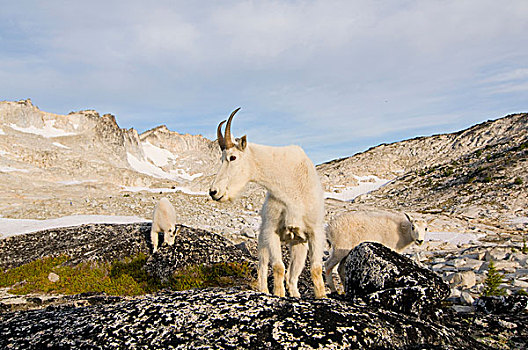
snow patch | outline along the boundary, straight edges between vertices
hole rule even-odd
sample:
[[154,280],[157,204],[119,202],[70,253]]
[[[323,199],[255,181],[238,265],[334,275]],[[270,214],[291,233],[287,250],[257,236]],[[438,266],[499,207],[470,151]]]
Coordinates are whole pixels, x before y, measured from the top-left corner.
[[477,241],[481,238],[486,236],[486,234],[465,233],[451,232],[427,232],[425,236],[425,241],[438,241],[447,242],[453,244],[464,244]]
[[60,181],[56,182],[59,184],[68,185],[76,185],[84,183],[97,182],[97,180],[67,180],[65,181]]
[[70,147],[64,145],[58,142],[53,142],[53,145],[57,147],[66,149],[70,149]]
[[76,133],[71,133],[64,130],[55,128],[54,125],[56,120],[47,120],[43,123],[45,124],[43,128],[38,128],[33,126],[27,127],[20,127],[15,124],[10,124],[10,127],[15,130],[25,133],[29,133],[39,135],[48,138],[76,135]]
[[169,172],[165,171],[153,164],[147,161],[140,160],[131,154],[127,152],[127,158],[128,162],[132,168],[136,171],[150,176],[178,181],[185,180],[191,181],[196,178],[202,176],[202,173],[199,173],[191,175],[181,169],[173,170]]
[[10,153],[3,150],[0,150],[0,156],[6,155]]
[[114,216],[92,215],[73,215],[54,219],[42,220],[16,219],[0,218],[0,238],[5,238],[11,236],[51,229],[89,224],[107,223],[108,224],[121,224],[143,222],[149,222],[151,221],[135,216]]
[[335,186],[332,192],[325,192],[325,198],[331,198],[343,201],[350,201],[359,196],[370,192],[376,190],[390,182],[392,180],[385,179],[381,179],[374,175],[362,176],[356,176],[352,176],[357,179],[359,183],[357,186],[351,186],[347,187],[341,186]]
[[178,177],[186,180],[191,181],[202,176],[204,174],[202,173],[198,173],[191,175],[189,174],[185,171],[181,169],[176,169],[178,170],[171,170],[170,174],[174,174]]
[[169,174],[153,164],[147,161],[140,160],[133,155],[127,152],[127,158],[128,162],[133,169],[138,172],[159,178],[171,178]]
[[26,169],[20,169],[7,166],[8,167],[0,167],[0,172],[22,172],[27,173],[30,171]]
[[155,165],[159,167],[166,166],[170,162],[168,161],[174,160],[178,158],[178,156],[167,150],[159,147],[155,146],[148,142],[143,142],[142,144],[143,150],[147,159],[151,160]]
[[6,135],[4,131],[1,129],[0,130],[0,135]]
[[131,192],[139,192],[144,191],[152,193],[172,193],[181,192],[190,195],[198,195],[205,196],[209,195],[205,192],[199,191],[194,191],[184,187],[166,188],[154,188],[140,187],[126,186],[122,186],[122,191]]

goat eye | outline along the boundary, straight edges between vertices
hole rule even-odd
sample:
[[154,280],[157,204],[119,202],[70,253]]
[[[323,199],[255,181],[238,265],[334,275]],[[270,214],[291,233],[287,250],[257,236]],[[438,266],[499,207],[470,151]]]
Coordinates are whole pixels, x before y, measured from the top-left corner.
[[230,156],[229,160],[232,161],[236,160],[236,156],[232,155],[233,156]]

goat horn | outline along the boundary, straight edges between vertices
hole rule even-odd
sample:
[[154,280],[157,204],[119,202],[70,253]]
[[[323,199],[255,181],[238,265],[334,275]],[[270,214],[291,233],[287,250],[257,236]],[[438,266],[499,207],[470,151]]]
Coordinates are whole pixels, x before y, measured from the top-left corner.
[[219,145],[221,149],[222,150],[226,149],[226,146],[224,137],[222,135],[222,130],[221,132],[222,125],[227,121],[225,120],[218,125],[217,132],[217,137]]
[[240,107],[239,107],[232,112],[227,122],[225,134],[225,144],[226,148],[230,148],[234,146],[234,144],[232,141],[230,127],[231,129],[231,123],[234,116],[240,109]]

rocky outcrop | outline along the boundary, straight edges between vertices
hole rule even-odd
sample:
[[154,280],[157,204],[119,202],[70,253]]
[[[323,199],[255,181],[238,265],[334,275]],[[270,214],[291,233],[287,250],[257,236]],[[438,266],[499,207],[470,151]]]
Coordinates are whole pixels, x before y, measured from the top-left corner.
[[469,337],[454,330],[392,312],[350,305],[331,299],[310,301],[290,298],[279,298],[257,292],[232,289],[204,289],[179,292],[167,292],[136,299],[95,305],[81,308],[63,307],[32,311],[0,314],[0,347],[14,349],[32,349],[44,347],[66,348],[115,349],[119,348],[182,349],[233,349],[237,348],[266,349],[298,348],[302,349],[389,348],[394,349],[439,347],[444,349],[485,348]]
[[94,224],[46,230],[7,238],[0,240],[0,269],[12,268],[48,256],[68,255],[71,259],[69,263],[76,264],[87,261],[106,261],[110,262],[143,253],[149,253],[149,245],[150,223],[139,223],[135,224]]
[[157,252],[150,256],[145,266],[146,271],[151,275],[156,277],[163,281],[167,281],[176,271],[191,265],[203,264],[210,265],[225,262],[249,262],[253,263],[255,260],[251,255],[238,248],[222,236],[206,231],[177,225],[177,232],[173,246],[163,244]]
[[[479,125],[453,135],[452,140],[444,146],[445,150],[437,150],[438,154],[447,153],[445,157],[439,159],[434,153],[422,163],[418,163],[412,169],[374,193],[361,196],[355,199],[355,203],[360,204],[434,213],[447,213],[470,219],[496,220],[504,224],[514,216],[527,216],[527,186],[528,178],[525,170],[528,157],[528,114],[519,114]],[[434,152],[434,148],[423,146],[429,152]]]
[[525,312],[528,308],[528,296],[520,295],[511,295],[509,296],[489,296],[481,297],[475,300],[474,304],[476,311],[483,312],[490,314],[517,314]]
[[171,131],[164,125],[146,131],[139,135],[142,144],[151,145],[164,151],[172,153],[175,156],[166,164],[161,165],[163,170],[175,174],[180,174],[181,181],[194,190],[206,192],[208,189],[214,175],[219,168],[221,153],[217,143],[206,138],[201,135],[182,134],[177,132]]
[[[528,344],[527,313],[499,315],[458,314],[438,306],[430,314],[422,313],[419,319],[406,313],[418,307],[391,308],[391,298],[396,294],[403,305],[416,305],[416,296],[403,293],[390,293],[402,287],[384,289],[390,297],[369,305],[358,298],[344,298],[313,300],[310,272],[306,268],[299,282],[303,298],[279,298],[240,288],[214,289],[198,289],[179,292],[167,291],[159,294],[133,298],[113,297],[102,294],[84,294],[72,296],[48,295],[10,296],[0,289],[0,348],[29,349],[47,346],[54,348],[239,348],[403,348],[407,349],[426,348],[486,348],[473,339],[486,339],[484,343],[498,344],[505,339],[521,348]],[[111,260],[141,252],[147,253],[151,250],[149,242],[150,223],[122,225],[87,225],[39,232],[0,240],[1,269],[16,266],[44,255],[70,254],[72,263],[97,260]],[[220,236],[206,231],[181,226],[174,247],[162,245],[158,253],[150,257],[151,271],[161,277],[169,275],[177,267],[221,261],[256,261],[254,244],[234,246]],[[397,285],[398,277],[383,276],[383,286]],[[416,276],[416,265],[409,265],[408,275]],[[283,249],[286,263],[289,254]],[[420,279],[421,286],[430,286]],[[246,289],[247,285],[236,284]],[[387,271],[391,267],[377,270]]]
[[453,133],[435,135],[427,137],[420,137],[388,144],[382,144],[352,156],[331,161],[317,166],[318,170],[323,176],[323,184],[327,181],[342,183],[345,178],[355,175],[361,176],[368,175],[376,175],[381,178],[391,179],[411,171],[421,169],[436,164],[448,162],[480,149],[486,148],[494,145],[526,140],[527,134],[528,114],[516,114],[478,124],[464,130]]
[[388,309],[404,313],[420,314],[425,311],[435,310],[437,305],[449,295],[449,288],[442,278],[431,271],[418,265],[408,258],[379,243],[369,242],[364,242],[354,248],[345,259],[345,285],[346,299],[352,302],[357,298],[361,298],[369,305]]

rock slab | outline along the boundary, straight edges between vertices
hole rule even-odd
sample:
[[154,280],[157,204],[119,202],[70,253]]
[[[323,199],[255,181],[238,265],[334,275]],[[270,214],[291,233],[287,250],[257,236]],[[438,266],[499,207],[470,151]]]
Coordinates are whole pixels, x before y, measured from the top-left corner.
[[387,311],[352,305],[332,299],[314,300],[305,300],[293,298],[280,298],[252,291],[213,288],[178,292],[165,292],[131,300],[123,299],[115,303],[104,303],[80,308],[66,307],[50,307],[46,309],[0,314],[0,348],[19,349],[57,348],[114,349],[136,349],[140,348],[161,349],[307,349],[383,348],[400,349],[406,348],[479,349],[483,347],[469,337],[446,327]]
[[175,271],[192,265],[205,264],[209,265],[224,262],[251,262],[255,260],[248,251],[244,251],[222,236],[203,230],[177,225],[178,227],[174,243],[172,246],[165,244],[161,245],[158,251],[149,257],[145,266],[146,271],[151,275],[165,281],[169,279]]
[[424,311],[431,309],[450,294],[450,287],[434,272],[418,265],[410,259],[379,243],[371,242],[364,242],[353,249],[345,260],[345,286],[346,299],[352,302],[358,298],[363,299],[368,305],[380,307],[403,313],[420,314]]
[[517,314],[526,311],[528,306],[528,296],[518,295],[511,295],[509,296],[484,296],[479,298],[474,302],[474,306],[476,311],[483,312],[489,314]]

